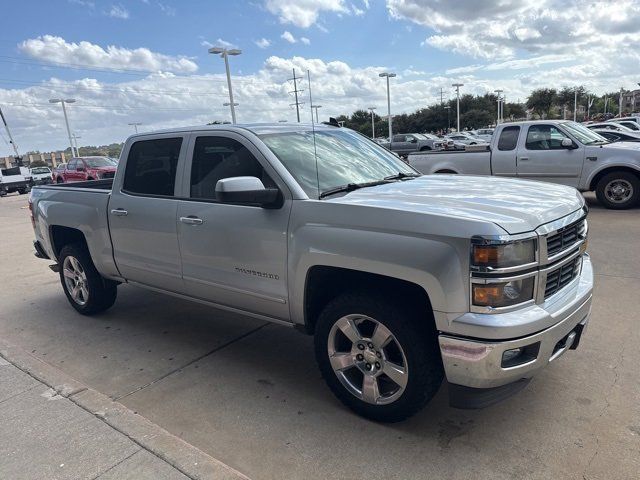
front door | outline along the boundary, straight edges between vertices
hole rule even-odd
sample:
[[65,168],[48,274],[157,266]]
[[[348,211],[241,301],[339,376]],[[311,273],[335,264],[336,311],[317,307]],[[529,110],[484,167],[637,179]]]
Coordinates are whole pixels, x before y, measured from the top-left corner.
[[[240,135],[228,131],[194,136],[188,157],[193,161],[187,165],[184,181],[189,198],[178,202],[178,230],[185,289],[189,294],[221,305],[264,314],[281,319],[287,319],[289,315],[287,291],[287,233],[291,202],[288,190],[255,147]],[[238,176],[258,177],[266,187],[278,187],[284,197],[281,208],[265,209],[260,207],[225,204],[216,201],[215,188],[218,180]]]
[[[519,148],[517,166],[517,177],[563,184],[577,187],[579,182],[584,158],[584,147],[578,145],[556,126],[551,124],[533,124],[528,127],[525,144]],[[573,147],[566,147],[561,144],[566,139],[571,140]]]
[[187,136],[175,135],[163,135],[137,141],[132,144],[126,156],[125,174],[114,184],[108,214],[115,261],[122,276],[128,280],[163,289],[178,292],[182,290],[181,268],[176,224],[178,203],[176,185],[180,185],[180,172],[186,150]]
[[491,167],[493,175],[498,176],[514,177],[518,174],[516,168],[517,162],[516,158],[519,138],[521,131],[521,127],[516,125],[504,126],[500,132],[499,137],[492,148],[491,153]]

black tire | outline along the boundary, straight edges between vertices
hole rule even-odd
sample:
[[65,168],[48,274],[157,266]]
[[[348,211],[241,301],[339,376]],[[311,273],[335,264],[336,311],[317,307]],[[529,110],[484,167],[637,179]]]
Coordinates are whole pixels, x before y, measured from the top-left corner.
[[57,177],[56,179],[56,183],[59,184],[65,183],[64,182],[64,181],[62,177]]
[[[97,271],[85,246],[81,244],[70,244],[63,247],[58,257],[60,269],[60,278],[63,289],[70,304],[80,313],[84,315],[90,315],[101,312],[111,307],[115,302],[117,295],[117,283],[103,278]],[[73,296],[65,279],[65,260],[68,258],[75,259],[79,264],[84,277],[82,284],[87,292],[86,298],[77,300]]]
[[[608,209],[629,209],[636,205],[640,202],[640,179],[632,173],[623,171],[609,173],[603,176],[598,182],[596,186],[596,195],[600,203]],[[613,189],[617,184],[621,189],[622,194],[616,196]]]
[[[354,292],[341,295],[328,303],[319,316],[315,334],[315,351],[318,364],[323,377],[332,391],[344,404],[363,417],[382,422],[398,422],[410,417],[424,407],[438,391],[444,377],[442,364],[436,332],[432,321],[425,315],[421,317],[399,303],[393,302],[384,298],[384,294],[378,295]],[[399,346],[406,372],[406,385],[398,397],[386,404],[372,404],[358,397],[347,388],[338,377],[331,364],[329,350],[334,325],[349,315],[359,315],[374,319],[385,327],[395,337],[393,347]],[[356,365],[342,371],[353,373],[357,380],[358,376],[365,378],[364,370]],[[376,381],[379,390],[381,385],[388,384],[388,377]],[[387,363],[391,360],[389,355],[386,351],[382,356]],[[364,331],[368,320],[364,320],[359,328]],[[384,365],[379,374],[384,377]],[[354,351],[356,342],[350,342]],[[375,337],[370,331],[368,335]],[[367,347],[366,353],[371,353]]]
[[420,151],[429,151],[432,149],[428,146],[424,146],[420,148]]
[[88,176],[87,181],[91,181],[95,179],[91,177],[89,177]]

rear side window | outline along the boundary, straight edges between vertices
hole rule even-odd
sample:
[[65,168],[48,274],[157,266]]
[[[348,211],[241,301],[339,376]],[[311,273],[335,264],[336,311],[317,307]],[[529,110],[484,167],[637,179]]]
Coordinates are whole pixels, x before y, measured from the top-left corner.
[[250,176],[259,178],[267,188],[275,187],[275,184],[267,174],[262,166],[249,150],[241,143],[231,138],[214,136],[205,136],[196,138],[191,173],[191,198],[215,200],[215,188],[219,179],[242,176]]
[[514,150],[517,146],[518,139],[520,131],[520,126],[511,126],[503,128],[498,143],[498,150],[503,151],[509,151]]
[[164,138],[160,139],[139,141],[132,145],[128,156],[123,187],[123,191],[134,194],[165,196],[174,196],[175,180],[180,149],[182,144],[182,138]]

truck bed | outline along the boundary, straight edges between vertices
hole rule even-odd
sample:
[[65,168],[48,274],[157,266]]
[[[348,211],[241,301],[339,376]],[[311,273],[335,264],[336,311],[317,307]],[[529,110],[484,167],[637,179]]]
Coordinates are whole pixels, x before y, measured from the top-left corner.
[[409,164],[423,174],[444,173],[469,174],[472,175],[491,175],[491,153],[489,148],[484,147],[480,149],[469,149],[462,151],[450,151],[422,152],[410,154],[407,159]]
[[35,187],[38,188],[43,187],[47,189],[83,189],[104,190],[111,191],[113,183],[113,178],[109,179],[99,180],[94,180],[78,182],[73,182],[58,184],[49,184],[41,186]]

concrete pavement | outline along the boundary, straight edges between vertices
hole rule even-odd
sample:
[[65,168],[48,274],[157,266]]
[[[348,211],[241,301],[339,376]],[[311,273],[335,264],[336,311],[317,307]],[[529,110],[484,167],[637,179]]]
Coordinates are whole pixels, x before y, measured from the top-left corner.
[[636,479],[640,470],[640,377],[636,371],[640,358],[638,320],[640,277],[640,209],[621,212],[603,210],[590,197],[590,247],[596,270],[596,288],[592,320],[578,350],[572,351],[541,374],[524,391],[500,404],[481,411],[464,411],[448,408],[445,389],[417,416],[399,425],[378,425],[355,416],[335,400],[322,381],[313,358],[311,339],[294,331],[123,285],[114,308],[91,319],[79,316],[67,303],[56,276],[46,268],[47,262],[32,257],[31,232],[25,197],[10,196],[0,200],[0,232],[3,247],[0,251],[0,338],[23,349],[35,358],[53,366],[194,447],[255,479],[308,478],[503,478]]

